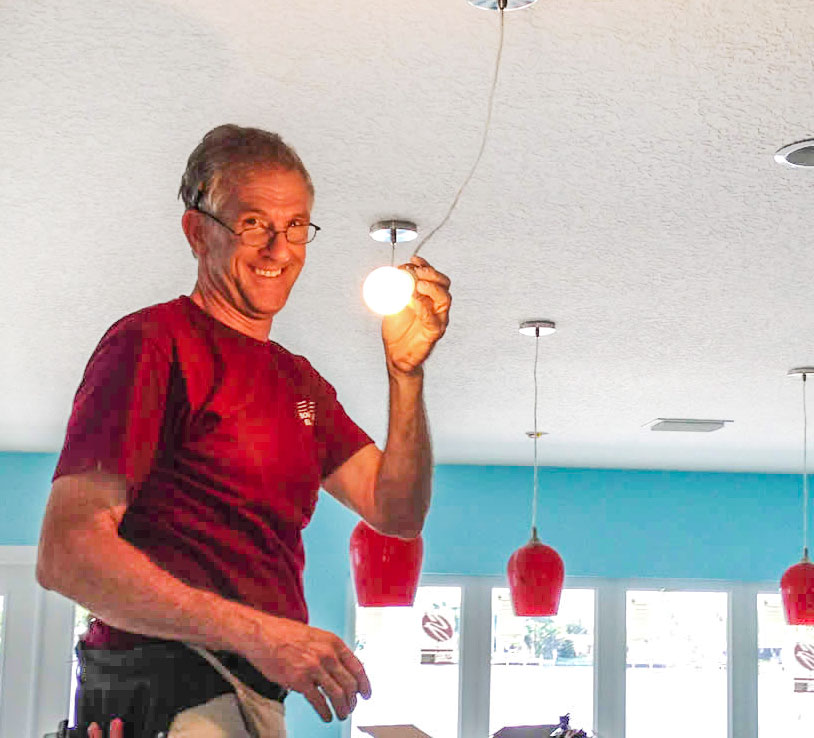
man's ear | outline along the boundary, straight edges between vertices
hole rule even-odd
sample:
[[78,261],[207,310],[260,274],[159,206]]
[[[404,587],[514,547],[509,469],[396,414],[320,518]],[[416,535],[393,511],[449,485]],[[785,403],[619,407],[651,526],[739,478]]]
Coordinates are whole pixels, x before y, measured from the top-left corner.
[[194,255],[196,259],[206,252],[207,246],[204,231],[204,220],[200,213],[191,209],[187,209],[182,216],[182,228]]

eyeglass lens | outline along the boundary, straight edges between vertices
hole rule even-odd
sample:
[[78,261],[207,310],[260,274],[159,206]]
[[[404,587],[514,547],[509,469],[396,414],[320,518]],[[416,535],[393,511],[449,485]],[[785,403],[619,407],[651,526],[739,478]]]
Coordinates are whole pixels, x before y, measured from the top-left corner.
[[[312,225],[292,225],[285,231],[287,242],[295,244],[302,244],[310,242],[316,236],[316,228]],[[243,242],[247,245],[255,247],[265,247],[275,233],[270,229],[259,227],[244,230],[241,235]]]

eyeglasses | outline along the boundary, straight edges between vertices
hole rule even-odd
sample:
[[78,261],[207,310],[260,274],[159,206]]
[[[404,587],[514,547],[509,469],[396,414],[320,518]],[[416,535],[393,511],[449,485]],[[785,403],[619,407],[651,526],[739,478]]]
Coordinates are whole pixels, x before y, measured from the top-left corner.
[[201,213],[215,221],[234,235],[239,237],[243,244],[255,248],[266,248],[280,233],[284,233],[288,242],[297,245],[301,245],[312,242],[320,228],[320,227],[312,223],[304,224],[293,224],[282,230],[278,231],[262,224],[245,228],[239,232],[234,230],[224,222],[214,215],[197,207],[191,209]]

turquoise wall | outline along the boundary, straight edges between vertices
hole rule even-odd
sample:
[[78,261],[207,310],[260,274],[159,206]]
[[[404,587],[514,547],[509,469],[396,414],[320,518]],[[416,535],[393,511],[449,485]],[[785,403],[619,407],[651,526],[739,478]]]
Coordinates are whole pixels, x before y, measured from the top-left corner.
[[[541,469],[538,526],[541,537],[564,557],[568,576],[700,578],[775,582],[788,565],[799,559],[801,548],[801,481],[798,475],[745,474],[569,469]],[[528,467],[443,466],[436,467],[433,504],[425,530],[425,572],[477,575],[502,575],[511,552],[528,539],[532,473]],[[356,517],[324,493],[311,525],[304,531],[307,553],[306,591],[313,625],[347,636],[348,539]],[[35,545],[56,458],[53,454],[0,453],[0,545]],[[296,696],[287,702],[291,735],[340,736],[339,725],[323,726],[305,701]]]
[[0,545],[37,545],[39,530],[50,490],[50,481],[58,458],[55,454],[39,453],[0,453]]

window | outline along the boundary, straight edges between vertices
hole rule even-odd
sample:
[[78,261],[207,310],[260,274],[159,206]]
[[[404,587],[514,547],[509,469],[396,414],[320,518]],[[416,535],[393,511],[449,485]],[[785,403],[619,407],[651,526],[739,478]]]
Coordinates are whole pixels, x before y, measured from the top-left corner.
[[626,738],[649,738],[657,733],[660,738],[681,738],[700,729],[707,738],[727,738],[727,619],[728,597],[726,592],[660,591],[628,591],[626,600],[627,653],[626,676]]
[[789,626],[786,622],[780,595],[774,593],[757,595],[758,639],[758,734],[760,738],[770,738],[777,735],[804,735],[809,733],[814,722],[814,626]]
[[414,607],[356,608],[356,654],[363,663],[372,684],[372,697],[369,701],[360,700],[351,720],[351,735],[355,738],[366,738],[357,726],[403,724],[412,724],[435,738],[457,737],[459,670],[459,648],[461,587],[423,586],[418,589]]
[[508,588],[493,588],[492,594],[491,677],[489,735],[505,726],[518,725],[557,724],[560,715],[570,712],[572,726],[589,726],[593,725],[594,641],[594,591],[590,589],[568,589],[563,591],[558,615],[553,617],[518,617],[514,615]]
[[73,639],[71,670],[71,680],[68,711],[69,717],[69,725],[75,725],[75,702],[74,698],[77,686],[77,681],[78,659],[76,655],[76,646],[80,638],[86,631],[89,623],[90,613],[86,609],[79,605],[74,605],[74,612]]

